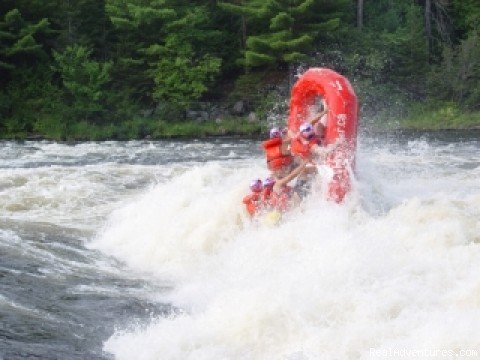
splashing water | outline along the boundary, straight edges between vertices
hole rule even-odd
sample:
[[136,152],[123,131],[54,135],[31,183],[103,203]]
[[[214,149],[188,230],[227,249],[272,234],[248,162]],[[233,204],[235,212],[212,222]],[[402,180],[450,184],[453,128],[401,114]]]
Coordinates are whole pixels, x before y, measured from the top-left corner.
[[114,211],[103,229],[89,245],[123,261],[131,268],[172,284],[171,290],[158,296],[182,310],[169,317],[158,316],[146,326],[117,330],[103,347],[119,359],[371,359],[371,350],[406,349],[480,349],[480,279],[479,275],[480,251],[480,183],[479,141],[474,137],[457,143],[425,137],[411,137],[405,140],[391,143],[376,139],[360,140],[355,190],[343,206],[329,203],[314,194],[274,228],[250,224],[240,204],[240,199],[247,191],[249,180],[264,174],[263,162],[260,158],[191,164],[181,172],[172,174]]

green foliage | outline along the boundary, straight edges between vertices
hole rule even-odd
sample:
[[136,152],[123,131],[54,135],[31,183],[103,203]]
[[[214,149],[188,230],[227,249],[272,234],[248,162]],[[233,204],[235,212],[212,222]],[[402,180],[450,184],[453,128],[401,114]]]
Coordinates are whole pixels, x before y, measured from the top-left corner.
[[383,33],[381,36],[381,42],[383,42],[389,56],[388,62],[389,62],[390,77],[394,80],[407,86],[413,91],[415,86],[409,86],[408,81],[411,76],[416,76],[418,77],[416,82],[422,85],[418,80],[422,80],[427,69],[428,58],[424,31],[422,23],[422,16],[421,9],[417,6],[412,4],[406,8],[403,14],[405,20],[395,31],[390,33]]
[[[158,136],[197,135],[232,133],[251,126],[235,120],[226,120],[221,124],[208,123],[202,125],[185,120],[185,111],[197,102],[228,103],[227,108],[232,108],[234,102],[241,100],[263,120],[275,108],[284,114],[287,110],[283,107],[288,94],[287,80],[295,65],[331,67],[351,78],[363,106],[362,111],[367,119],[404,118],[412,101],[426,101],[442,110],[412,107],[420,115],[407,117],[427,126],[427,117],[466,119],[476,118],[461,113],[459,109],[480,109],[480,49],[478,33],[480,26],[480,3],[476,0],[432,1],[431,13],[425,12],[425,2],[416,0],[386,0],[364,1],[364,20],[362,29],[355,28],[356,2],[345,0],[158,0],[1,0],[0,5],[0,131],[3,137],[24,138],[36,133],[52,139],[75,139],[140,138],[154,133]],[[425,18],[430,13],[431,35],[427,40]],[[467,122],[448,120],[450,124],[461,126]]]
[[429,74],[429,94],[435,98],[454,101],[471,109],[480,109],[480,38],[478,32],[472,31],[467,38],[454,48],[445,47],[442,62],[438,65],[434,66]]
[[362,107],[362,123],[368,128],[381,126],[386,121],[390,122],[395,121],[406,116],[412,100],[410,98],[409,93],[397,86],[391,83],[385,84],[378,84],[369,79],[362,79],[354,82],[354,86]]
[[194,100],[199,99],[201,95],[207,91],[207,84],[213,82],[213,76],[217,74],[220,68],[221,63],[221,59],[206,55],[199,59],[192,59],[192,51],[187,47],[181,48],[177,47],[170,50],[176,52],[177,57],[166,57],[158,61],[154,79],[156,86],[154,92],[154,98],[161,101],[171,101],[181,106],[186,107]]
[[410,1],[402,1],[396,2],[391,5],[389,1],[381,0],[374,3],[369,3],[368,12],[370,16],[366,21],[364,33],[355,33],[355,38],[360,45],[359,53],[354,55],[351,61],[364,68],[358,70],[364,75],[369,74],[375,81],[382,82],[394,81],[399,84],[408,85],[409,79],[413,76],[421,78],[426,71],[428,64],[428,59],[422,13],[421,8]]
[[334,6],[333,3],[308,0],[299,0],[295,1],[285,0],[268,0],[264,1],[250,0],[240,5],[223,3],[221,6],[227,10],[246,17],[251,29],[246,42],[245,64],[248,68],[267,66],[281,66],[286,64],[297,63],[308,58],[308,54],[312,53],[312,46],[315,40],[321,38],[321,32],[330,32],[338,29],[340,22],[337,11],[345,8],[347,1],[337,1]]
[[121,0],[106,0],[105,10],[113,26],[113,35],[117,40],[114,44],[114,51],[116,55],[116,62],[111,75],[114,80],[113,87],[127,93],[131,97],[144,102],[153,102],[153,95],[154,81],[148,65],[150,59],[146,50],[162,43],[166,33],[165,27],[168,21],[175,19],[177,13],[165,1]]
[[23,66],[30,66],[36,64],[39,60],[43,61],[47,56],[41,44],[37,42],[36,38],[42,34],[49,32],[49,21],[44,18],[36,22],[28,22],[22,16],[19,10],[15,8],[7,12],[0,21],[0,83],[4,82],[6,78],[11,76],[13,70]]
[[2,92],[0,96],[0,120],[0,128],[3,126],[6,133],[15,138],[22,138],[36,129],[36,123],[49,116],[49,114],[54,114],[62,108],[61,97],[61,93],[58,88],[51,84],[51,72],[44,68],[42,72],[38,72],[34,69],[23,69],[14,71],[12,75],[16,80],[15,82],[10,82]]
[[431,101],[427,102],[410,103],[408,115],[403,118],[397,126],[406,129],[425,129],[432,130],[455,129],[466,129],[480,126],[480,112],[467,112],[454,102],[448,102]]
[[271,89],[276,89],[285,79],[285,74],[279,71],[265,70],[252,73],[243,74],[236,79],[232,90],[229,94],[228,100],[233,104],[235,102],[241,100],[245,101],[250,108],[257,108],[270,93],[276,93]]
[[147,119],[135,118],[135,119],[115,124],[114,123],[102,125],[94,124],[84,121],[78,122],[72,125],[66,137],[69,140],[92,140],[96,141],[112,139],[120,140],[137,139],[141,139],[153,132],[153,122]]
[[471,31],[476,29],[480,29],[480,2],[476,0],[451,0],[453,9],[452,14],[454,18],[454,23],[460,37],[462,38]]
[[58,141],[66,139],[66,132],[67,134],[66,124],[62,118],[62,113],[51,113],[46,116],[42,116],[38,118],[34,124],[33,130],[38,133],[42,134],[50,139],[56,140]]
[[202,42],[208,44],[208,39],[219,37],[220,33],[216,30],[202,27],[207,23],[208,15],[205,8],[199,7],[192,9],[184,9],[186,12],[178,12],[178,18],[167,25],[170,32],[166,37],[163,45],[154,44],[143,52],[150,57],[151,69],[148,73],[153,77],[155,84],[153,96],[155,100],[173,103],[181,107],[185,108],[193,101],[198,99],[208,90],[208,86],[213,83],[221,67],[221,59],[210,52],[208,48],[198,48],[197,43]]
[[202,124],[190,121],[172,124],[162,121],[157,122],[154,126],[153,136],[154,138],[173,137],[197,137],[235,135],[248,136],[257,135],[266,130],[258,123],[251,123],[241,118],[233,118],[225,119],[220,123],[212,122]]
[[63,86],[67,90],[68,102],[70,106],[70,110],[66,115],[71,121],[92,120],[100,118],[104,109],[102,102],[106,98],[105,85],[110,79],[110,75],[111,63],[100,63],[90,59],[91,51],[82,46],[75,45],[67,47],[63,53],[54,52],[54,57],[56,62],[55,67],[61,77]]

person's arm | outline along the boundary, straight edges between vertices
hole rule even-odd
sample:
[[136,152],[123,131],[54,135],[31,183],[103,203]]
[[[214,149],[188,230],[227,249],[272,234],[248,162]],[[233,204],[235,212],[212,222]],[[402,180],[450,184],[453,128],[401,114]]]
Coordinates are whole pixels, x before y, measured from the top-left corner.
[[325,102],[324,105],[324,109],[318,114],[309,122],[313,125],[314,125],[326,114],[328,113],[329,109],[327,104]]
[[302,160],[301,164],[298,166],[291,172],[286,176],[283,178],[276,181],[274,186],[274,190],[276,191],[280,189],[280,187],[281,187],[287,184],[297,176],[303,171],[308,161]]
[[289,137],[285,137],[285,139],[282,139],[281,151],[282,155],[291,155],[290,148],[291,139]]
[[297,135],[298,134],[293,131],[289,129],[287,133],[287,134],[290,139],[290,140],[295,138]]
[[321,112],[310,121],[311,126],[312,125],[315,125],[328,111],[329,110],[324,110]]

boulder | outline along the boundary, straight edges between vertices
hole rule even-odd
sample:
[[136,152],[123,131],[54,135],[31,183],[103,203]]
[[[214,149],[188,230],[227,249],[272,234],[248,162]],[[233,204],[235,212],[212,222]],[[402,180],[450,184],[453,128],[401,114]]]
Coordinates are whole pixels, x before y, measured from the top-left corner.
[[245,111],[245,105],[244,101],[238,101],[234,104],[233,109],[233,113],[236,114],[240,115],[244,113]]
[[209,118],[209,113],[206,111],[200,111],[199,110],[197,119],[203,122],[206,122]]
[[198,116],[198,112],[196,111],[191,110],[187,110],[186,113],[186,118],[189,119],[196,119]]

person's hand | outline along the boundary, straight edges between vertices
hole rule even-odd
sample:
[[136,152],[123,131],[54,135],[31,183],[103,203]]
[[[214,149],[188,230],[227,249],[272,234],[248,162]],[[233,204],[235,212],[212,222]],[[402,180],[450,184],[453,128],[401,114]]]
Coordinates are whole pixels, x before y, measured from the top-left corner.
[[329,108],[327,103],[325,99],[322,99],[323,111],[328,112]]

